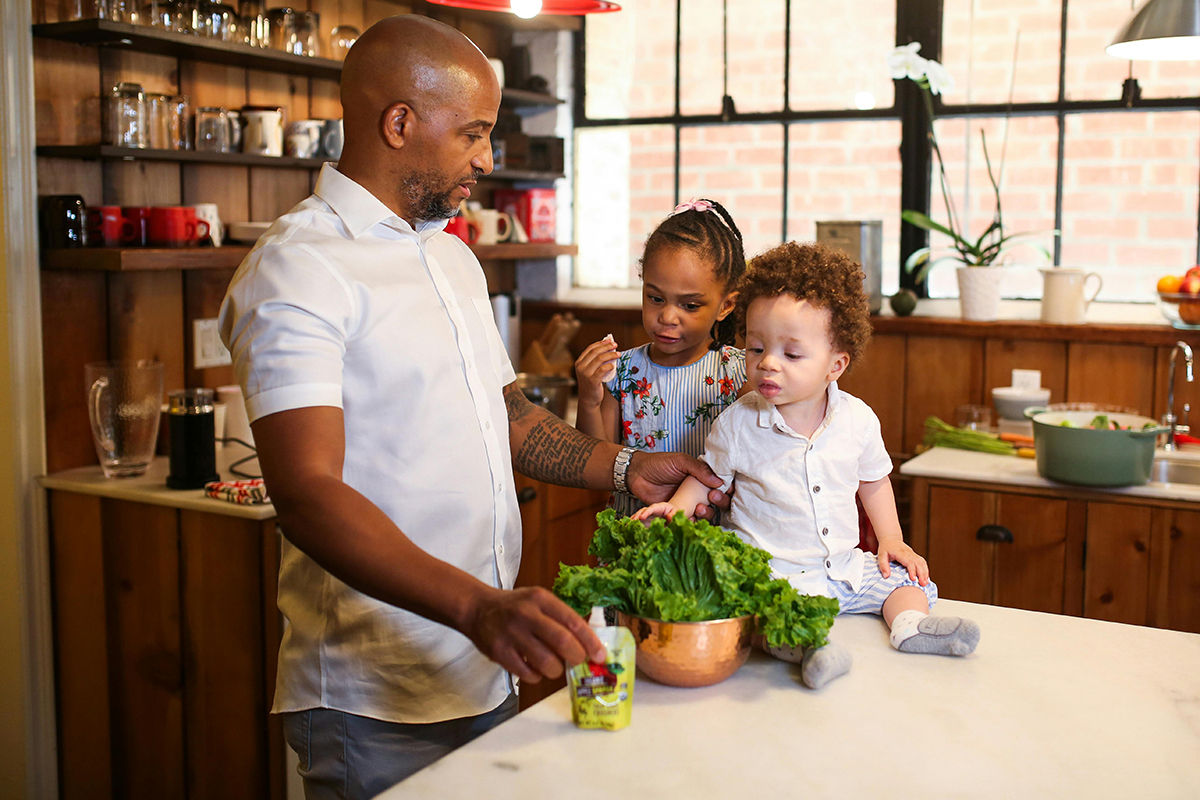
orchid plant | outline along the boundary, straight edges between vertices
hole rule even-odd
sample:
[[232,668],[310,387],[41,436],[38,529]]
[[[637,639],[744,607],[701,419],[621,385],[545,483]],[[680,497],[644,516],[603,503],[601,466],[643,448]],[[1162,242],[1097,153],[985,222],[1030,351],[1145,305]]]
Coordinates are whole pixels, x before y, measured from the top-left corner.
[[[980,131],[987,173],[995,195],[995,209],[992,221],[977,239],[970,240],[956,213],[942,157],[934,129],[933,95],[940,95],[954,89],[954,80],[939,62],[919,56],[920,42],[914,42],[894,49],[887,59],[891,77],[896,80],[908,79],[914,81],[921,90],[926,111],[929,141],[938,164],[939,183],[948,216],[948,225],[942,225],[920,211],[902,210],[902,220],[925,230],[938,232],[952,238],[951,253],[934,258],[934,248],[926,247],[916,250],[905,262],[906,272],[917,270],[916,283],[922,282],[932,267],[944,262],[957,262],[966,266],[992,266],[1006,251],[1021,245],[1030,246],[1051,261],[1050,251],[1038,243],[1014,240],[1035,235],[1058,234],[1057,230],[1026,232],[1006,235],[1004,231],[999,187],[988,153],[985,133]],[[999,171],[1003,176],[1003,155]]]

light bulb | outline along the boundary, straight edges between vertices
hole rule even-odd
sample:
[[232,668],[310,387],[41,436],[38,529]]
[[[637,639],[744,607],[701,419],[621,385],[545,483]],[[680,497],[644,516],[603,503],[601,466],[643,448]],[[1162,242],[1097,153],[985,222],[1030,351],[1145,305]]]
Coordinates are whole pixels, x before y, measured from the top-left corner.
[[511,11],[517,16],[524,19],[530,19],[538,15],[542,8],[542,0],[511,0]]

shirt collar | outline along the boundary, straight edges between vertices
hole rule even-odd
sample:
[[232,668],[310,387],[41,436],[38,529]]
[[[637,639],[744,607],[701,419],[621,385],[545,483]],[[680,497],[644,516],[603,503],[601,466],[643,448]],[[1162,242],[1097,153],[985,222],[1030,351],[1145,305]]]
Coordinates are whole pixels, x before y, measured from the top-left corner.
[[[757,424],[761,428],[775,428],[790,435],[798,435],[788,425],[776,407],[755,391],[758,408]],[[814,439],[833,422],[837,409],[839,395],[836,381],[832,381],[827,388],[827,402],[825,415],[821,423],[810,438]]]
[[313,193],[327,204],[342,221],[353,238],[357,238],[376,225],[384,224],[407,236],[418,237],[423,242],[446,227],[447,219],[419,221],[416,229],[397,215],[367,189],[338,171],[332,164],[326,163],[322,168]]

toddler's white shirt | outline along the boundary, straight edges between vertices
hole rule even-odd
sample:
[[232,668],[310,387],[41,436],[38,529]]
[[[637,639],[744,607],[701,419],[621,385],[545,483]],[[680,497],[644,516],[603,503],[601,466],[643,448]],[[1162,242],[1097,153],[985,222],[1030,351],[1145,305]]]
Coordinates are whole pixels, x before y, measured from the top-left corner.
[[884,445],[877,416],[863,401],[838,389],[835,381],[829,385],[826,416],[810,439],[789,428],[779,411],[756,391],[743,396],[717,419],[709,433],[703,458],[723,481],[722,490],[736,482],[727,524],[751,544],[772,553],[772,570],[803,594],[833,596],[829,580],[845,581],[857,592],[860,588],[865,553],[858,548],[859,532],[856,496],[860,481],[875,481],[887,476],[893,467]]

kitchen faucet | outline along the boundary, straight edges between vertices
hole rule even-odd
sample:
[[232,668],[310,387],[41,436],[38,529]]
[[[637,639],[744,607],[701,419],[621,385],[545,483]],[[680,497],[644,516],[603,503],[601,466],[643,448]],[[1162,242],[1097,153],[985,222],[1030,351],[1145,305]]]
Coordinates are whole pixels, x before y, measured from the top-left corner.
[[1162,419],[1163,424],[1169,426],[1165,451],[1177,451],[1176,438],[1177,418],[1174,412],[1175,367],[1178,353],[1182,350],[1186,363],[1186,377],[1188,382],[1193,382],[1193,354],[1189,345],[1182,341],[1177,341],[1171,352],[1168,373],[1168,386],[1167,409]]

